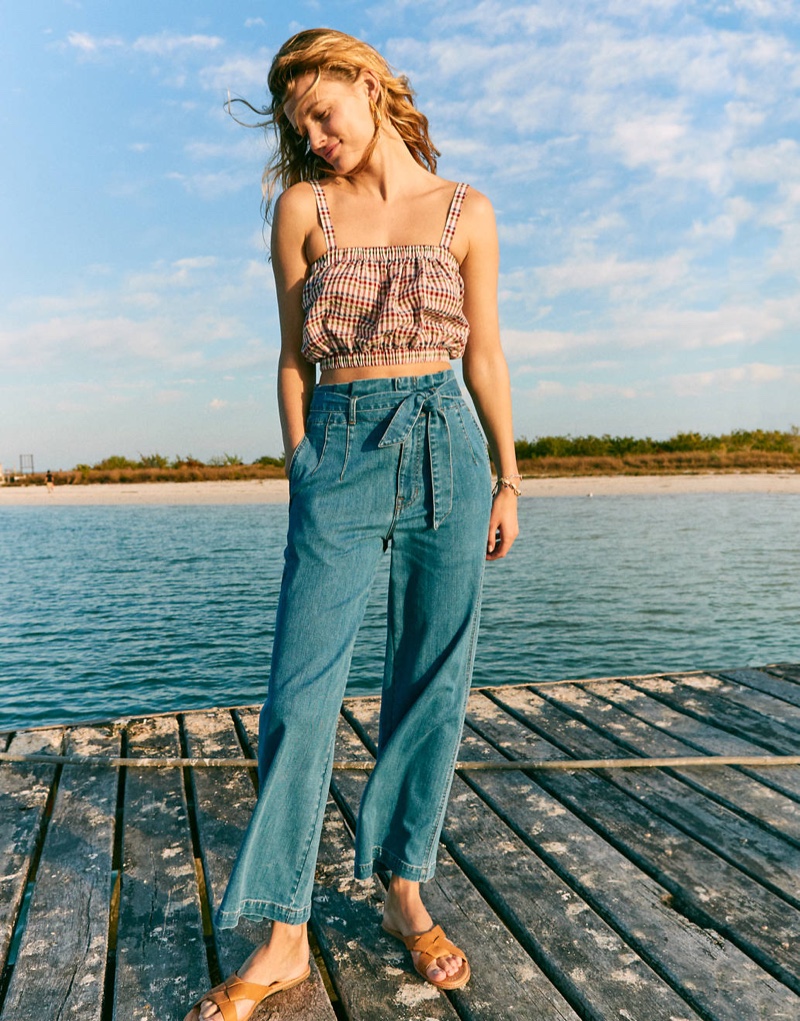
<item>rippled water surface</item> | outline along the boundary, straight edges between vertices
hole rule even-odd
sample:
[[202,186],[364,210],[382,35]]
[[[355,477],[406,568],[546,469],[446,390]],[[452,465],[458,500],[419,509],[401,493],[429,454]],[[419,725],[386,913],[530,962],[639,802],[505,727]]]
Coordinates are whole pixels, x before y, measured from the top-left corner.
[[[285,505],[244,506],[7,508],[0,511],[0,728],[215,705],[255,704],[263,699],[285,536]],[[717,494],[521,500],[522,535],[509,560],[487,565],[482,628],[473,683],[481,685],[800,661],[800,499],[789,494]],[[388,566],[388,556],[377,581],[353,661],[350,694],[379,690],[384,637],[381,602]]]

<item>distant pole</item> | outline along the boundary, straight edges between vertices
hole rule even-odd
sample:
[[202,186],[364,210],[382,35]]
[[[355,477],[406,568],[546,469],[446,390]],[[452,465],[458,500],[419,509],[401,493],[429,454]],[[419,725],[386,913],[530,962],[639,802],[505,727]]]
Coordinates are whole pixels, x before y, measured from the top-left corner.
[[20,454],[20,474],[34,474],[34,458],[33,454]]

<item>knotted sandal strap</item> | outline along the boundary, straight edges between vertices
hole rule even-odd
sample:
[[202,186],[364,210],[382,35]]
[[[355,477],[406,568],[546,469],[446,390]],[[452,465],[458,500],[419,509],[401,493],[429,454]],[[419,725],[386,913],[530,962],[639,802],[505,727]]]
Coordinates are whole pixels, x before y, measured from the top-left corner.
[[300,977],[286,981],[280,981],[266,985],[244,980],[234,973],[223,982],[204,995],[195,1003],[194,1008],[199,1010],[201,1004],[206,1001],[215,1003],[224,1021],[237,1021],[236,1003],[243,1000],[254,1001],[253,1013],[255,1006],[269,996],[299,984],[309,977],[310,969]]
[[[471,974],[470,966],[464,951],[447,939],[441,927],[436,925],[426,932],[404,936],[400,931],[387,927],[384,922],[382,927],[387,933],[402,942],[407,950],[421,954],[414,966],[419,975],[438,989],[449,990],[460,988],[468,982]],[[453,955],[462,958],[462,965],[455,974],[445,979],[435,980],[426,973],[428,968],[438,957]]]
[[201,1004],[206,1001],[214,1003],[217,1007],[224,1021],[237,1021],[237,1011],[234,1003],[244,1000],[251,1000],[257,1003],[264,999],[269,991],[269,986],[243,980],[234,972],[223,982],[204,995],[195,1005],[198,1010]]
[[403,937],[403,942],[408,950],[420,954],[417,963],[417,968],[423,972],[438,958],[450,955],[466,960],[466,954],[448,939],[440,925],[436,925],[426,932]]

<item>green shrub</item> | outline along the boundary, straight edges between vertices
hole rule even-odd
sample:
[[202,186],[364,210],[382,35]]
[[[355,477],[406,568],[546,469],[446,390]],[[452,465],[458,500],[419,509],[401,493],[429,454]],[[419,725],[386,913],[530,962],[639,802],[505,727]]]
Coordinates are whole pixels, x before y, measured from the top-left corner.
[[106,458],[93,466],[94,470],[107,471],[134,468],[138,466],[135,462],[121,455],[115,455]]
[[156,453],[144,456],[140,452],[140,459],[138,463],[138,467],[147,468],[167,468],[170,462],[166,456]]

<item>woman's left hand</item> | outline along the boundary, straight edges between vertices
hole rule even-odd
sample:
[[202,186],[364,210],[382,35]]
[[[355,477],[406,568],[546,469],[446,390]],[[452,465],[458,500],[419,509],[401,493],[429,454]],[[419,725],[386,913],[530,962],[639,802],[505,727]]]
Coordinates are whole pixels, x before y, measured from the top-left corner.
[[489,528],[486,560],[496,560],[506,556],[519,533],[517,506],[518,496],[509,488],[503,486],[493,500]]

